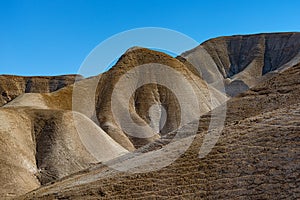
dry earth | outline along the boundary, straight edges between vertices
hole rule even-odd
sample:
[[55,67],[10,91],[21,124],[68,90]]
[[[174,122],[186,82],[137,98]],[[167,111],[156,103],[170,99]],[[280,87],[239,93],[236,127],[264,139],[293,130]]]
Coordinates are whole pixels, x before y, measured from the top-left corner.
[[[300,143],[300,104],[299,100],[300,90],[299,84],[300,66],[300,33],[278,33],[224,37],[209,40],[201,45],[174,58],[166,54],[143,48],[128,49],[113,68],[101,75],[78,81],[74,85],[75,75],[52,77],[36,77],[0,76],[0,138],[1,144],[0,153],[0,199],[130,199],[279,199],[300,199],[299,153]],[[116,96],[117,108],[129,107],[130,117],[136,122],[147,126],[146,132],[154,137],[142,139],[134,137],[124,130],[124,126],[116,122],[111,101],[114,96],[114,89],[120,87],[126,93],[133,94],[127,99]],[[199,159],[199,151],[205,138],[210,122],[215,118],[210,114],[226,108],[225,126],[216,145],[208,155]],[[138,161],[140,165],[132,168],[132,171],[146,169],[149,165],[156,166],[173,157],[191,138],[193,142],[186,151],[170,165],[154,171],[137,173],[121,172],[108,166],[127,167]],[[180,74],[189,85],[191,89],[182,89],[184,82],[180,82],[170,73],[161,79],[156,69],[162,65],[167,66],[170,70]],[[193,91],[196,101],[200,102],[199,109],[181,110],[183,106],[178,97],[189,97],[189,91]],[[162,120],[162,115],[151,115],[149,109],[154,105],[162,105],[168,117],[163,126],[158,129]],[[183,124],[179,124],[181,112],[186,112],[190,115],[201,115],[200,120]],[[132,75],[135,80],[133,87],[145,82],[152,82],[136,89],[119,83],[124,77],[131,81]],[[177,140],[169,150],[162,149],[178,136]],[[195,125],[198,130],[194,139],[191,133]],[[166,85],[172,85],[173,90],[160,84],[163,80]],[[146,64],[143,71],[133,71]],[[121,119],[127,120],[126,115],[119,115]],[[185,100],[185,104],[192,104]]]
[[[211,152],[204,158],[200,159],[198,153],[206,131],[199,131],[193,143],[186,153],[169,166],[157,171],[145,173],[122,173],[100,164],[50,185],[41,188],[19,199],[103,199],[154,199],[158,198],[165,199],[171,198],[176,199],[300,199],[299,176],[299,157],[300,143],[299,136],[300,128],[299,124],[300,116],[300,108],[298,97],[300,93],[299,84],[300,65],[286,71],[243,94],[230,100],[228,104],[228,109],[233,109],[227,114],[226,125],[218,142]],[[143,147],[141,151],[152,151],[163,142],[158,140],[153,144]],[[119,162],[130,163],[131,157],[126,155],[112,162]],[[200,125],[200,130],[207,129],[206,122],[208,118],[204,116]],[[261,106],[253,107],[253,103],[260,101]],[[284,88],[289,91],[282,93],[280,88]],[[155,162],[159,163],[160,159]]]

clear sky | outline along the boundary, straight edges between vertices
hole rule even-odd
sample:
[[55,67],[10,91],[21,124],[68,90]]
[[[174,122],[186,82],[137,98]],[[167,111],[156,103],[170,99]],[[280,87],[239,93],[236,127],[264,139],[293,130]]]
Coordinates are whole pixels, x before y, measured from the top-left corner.
[[125,1],[117,0],[101,1],[81,0],[0,0],[0,74],[35,75],[50,75],[76,73],[84,59],[95,46],[109,37],[120,32],[135,28],[146,27],[162,27],[172,29],[183,33],[195,39],[200,43],[210,38],[225,35],[244,34],[268,32],[300,31],[300,1],[296,0],[235,0],[228,1],[216,0],[174,1],[164,0],[129,0]]

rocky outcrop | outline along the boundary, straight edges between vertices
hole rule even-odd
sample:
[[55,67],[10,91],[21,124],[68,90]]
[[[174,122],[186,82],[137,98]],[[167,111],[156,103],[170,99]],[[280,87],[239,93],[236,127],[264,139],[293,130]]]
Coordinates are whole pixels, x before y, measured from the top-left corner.
[[258,84],[261,80],[262,76],[270,72],[279,71],[300,63],[300,33],[273,33],[271,34],[241,35],[211,39],[207,41],[195,48],[182,54],[182,56],[194,65],[198,70],[202,72],[202,76],[208,83],[213,85],[220,81],[224,81],[226,93],[231,96],[235,96]]
[[51,76],[44,76],[26,77],[22,76],[4,75],[0,75],[0,106],[4,105],[24,93],[47,93],[59,90],[60,89],[75,82],[75,79],[79,80],[83,77],[76,75]]

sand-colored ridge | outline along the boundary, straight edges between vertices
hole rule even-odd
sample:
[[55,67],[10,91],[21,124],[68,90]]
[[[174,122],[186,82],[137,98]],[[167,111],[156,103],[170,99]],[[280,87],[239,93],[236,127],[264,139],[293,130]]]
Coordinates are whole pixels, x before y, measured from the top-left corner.
[[[299,100],[300,90],[300,33],[275,33],[271,34],[240,35],[211,39],[175,58],[163,53],[140,47],[130,49],[121,56],[115,66],[103,74],[75,82],[76,76],[38,77],[0,76],[0,161],[0,199],[9,199],[156,199],[299,199],[299,160],[300,104]],[[137,138],[127,133],[122,126],[117,123],[113,113],[112,97],[117,97],[115,107],[122,108],[128,106],[131,120],[150,127],[147,131],[154,135],[150,138]],[[208,132],[209,126],[216,116],[213,112],[224,110],[226,104],[226,115],[223,132],[211,152],[203,158],[198,155]],[[199,109],[191,109],[186,115],[197,112],[201,120],[180,124],[180,114],[185,111],[179,97],[188,97],[190,90],[194,95],[183,104],[194,105],[191,99],[199,101]],[[171,164],[149,172],[147,169],[158,166],[178,154],[181,147],[187,147],[186,151],[178,156]],[[158,72],[169,72],[163,77],[165,85],[173,85],[169,88],[158,83],[157,65],[168,67]],[[119,82],[127,78],[137,85],[145,80],[155,82],[135,88]],[[130,98],[124,99],[120,96],[113,96],[116,88],[121,88],[124,93],[132,94]],[[165,109],[159,108],[159,113],[151,114],[153,106],[163,105]],[[175,72],[187,82],[175,80],[170,72]],[[162,113],[167,114],[162,129],[158,129],[162,123]],[[176,141],[167,149],[163,148],[172,143],[176,137]],[[182,88],[182,83],[186,83],[190,86]],[[136,70],[145,65],[142,72]],[[194,137],[194,127],[197,132]]]

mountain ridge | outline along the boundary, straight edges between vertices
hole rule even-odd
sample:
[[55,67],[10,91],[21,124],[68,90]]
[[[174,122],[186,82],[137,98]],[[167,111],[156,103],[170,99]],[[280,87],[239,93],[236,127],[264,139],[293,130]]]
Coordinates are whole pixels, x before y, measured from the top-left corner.
[[[131,48],[123,54],[113,68],[98,76],[76,81],[76,75],[52,77],[36,77],[0,76],[0,122],[1,168],[6,173],[0,173],[1,180],[0,197],[6,199],[13,197],[20,199],[82,199],[113,198],[117,199],[158,197],[224,199],[236,199],[250,197],[262,199],[279,197],[284,198],[298,198],[300,195],[297,191],[299,152],[298,130],[299,126],[299,104],[300,46],[300,33],[263,34],[227,36],[209,40],[175,58],[163,53],[143,48]],[[110,168],[102,163],[110,160],[114,164],[132,164],[138,156],[146,163],[151,160],[151,153],[166,146],[183,127],[179,124],[180,114],[185,111],[189,113],[198,112],[200,117],[197,134],[186,152],[170,165],[156,171],[137,174],[122,172]],[[206,157],[199,159],[199,151],[210,124],[214,119],[212,112],[222,108],[225,104],[227,108],[224,129],[216,145]],[[114,108],[121,109],[127,106],[133,121],[147,126],[152,138],[134,138],[124,130],[123,125],[117,123],[113,112]],[[182,110],[183,104],[192,104],[191,99],[179,103],[178,96],[188,97],[187,88],[193,90],[194,100],[201,102],[198,109]],[[154,70],[162,66],[174,71],[186,80],[189,86],[182,88],[182,83],[173,78],[170,74],[162,76]],[[187,123],[182,136],[178,138],[177,144],[185,146],[184,140],[190,137],[189,129],[193,129],[193,124]],[[124,93],[132,94],[128,100],[116,95],[116,105],[111,105],[115,88],[121,88]],[[164,106],[159,108],[160,115],[151,116],[150,111],[153,105]],[[163,110],[168,117],[161,128]],[[133,79],[132,85],[125,85],[131,81],[122,82],[124,77],[129,80]],[[170,158],[162,156],[151,164]],[[179,150],[171,148],[168,155]],[[139,83],[148,83],[138,88]],[[102,144],[97,148],[96,141]],[[163,79],[166,86],[160,84]]]

